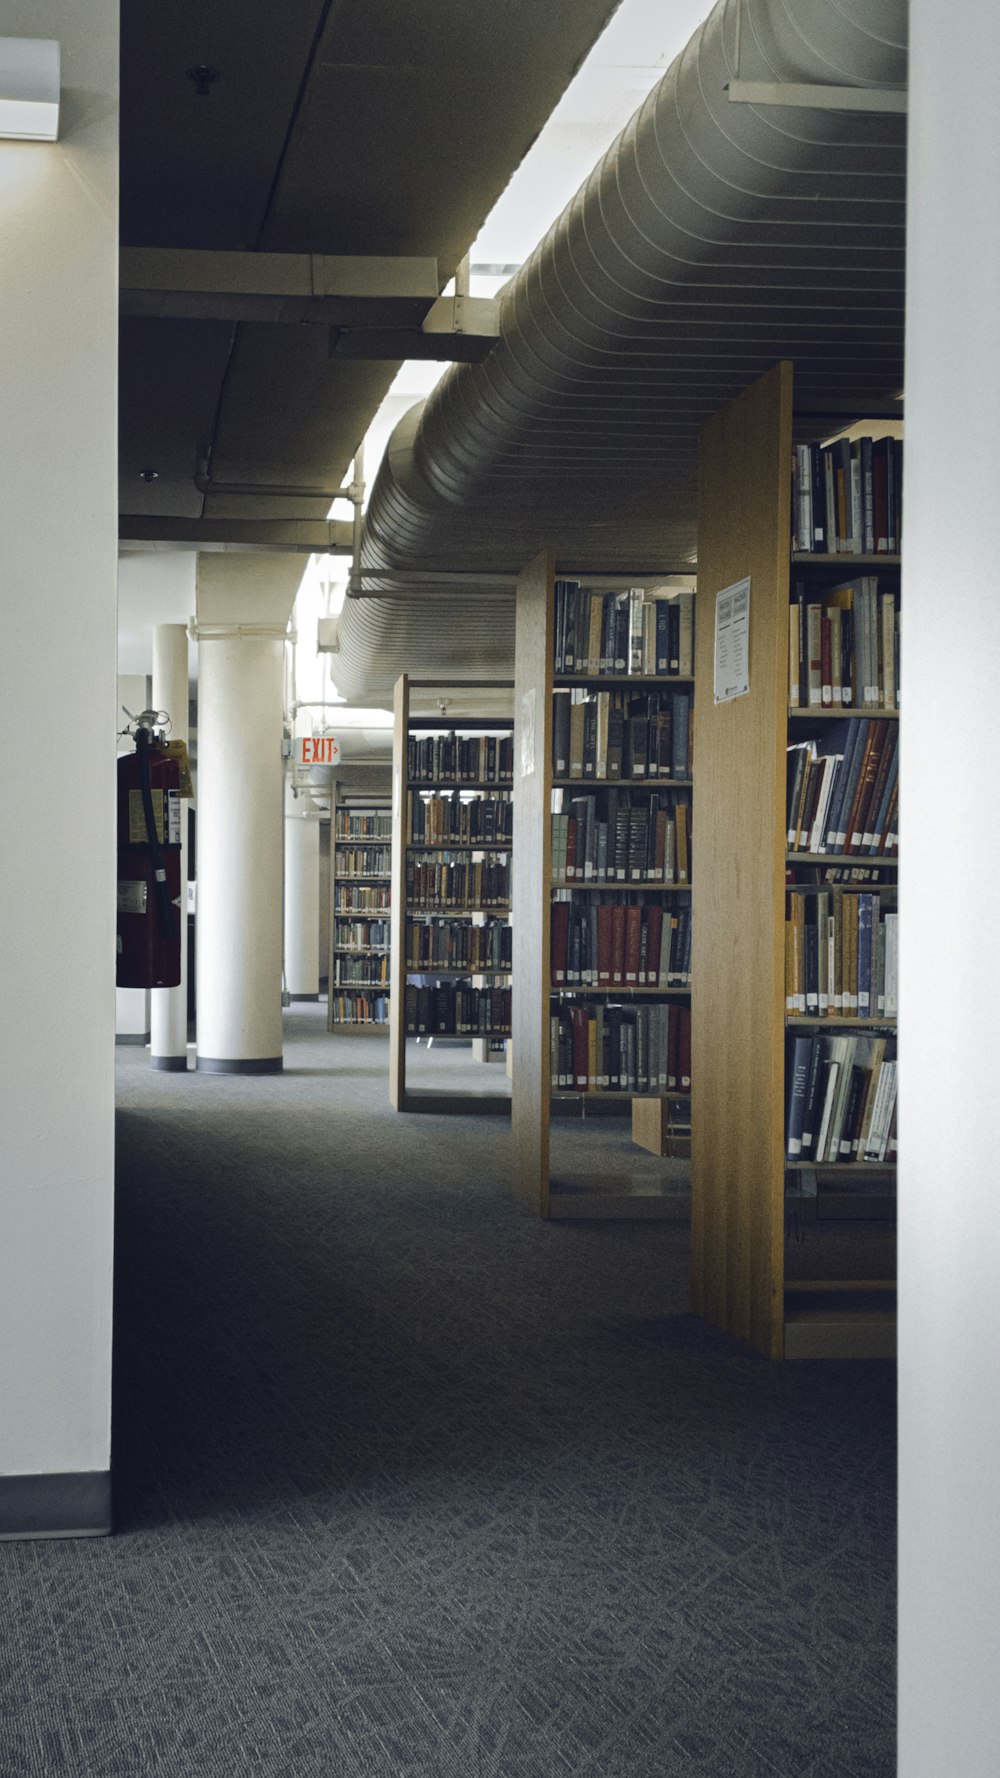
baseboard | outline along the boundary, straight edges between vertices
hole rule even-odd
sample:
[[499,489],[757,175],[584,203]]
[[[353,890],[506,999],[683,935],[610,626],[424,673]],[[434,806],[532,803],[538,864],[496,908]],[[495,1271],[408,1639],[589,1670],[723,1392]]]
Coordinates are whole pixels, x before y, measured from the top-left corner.
[[121,1045],[142,1046],[148,1045],[151,1040],[151,1033],[147,1031],[146,1033],[116,1033],[115,1041],[117,1046]]
[[205,1057],[199,1054],[197,1058],[197,1070],[216,1073],[249,1074],[277,1073],[283,1070],[283,1057],[239,1059],[221,1059]]
[[290,995],[290,1000],[292,1004],[308,1002],[318,1002],[320,998],[319,992],[311,993],[296,993],[292,992]]
[[104,1536],[112,1532],[110,1471],[0,1476],[0,1541]]

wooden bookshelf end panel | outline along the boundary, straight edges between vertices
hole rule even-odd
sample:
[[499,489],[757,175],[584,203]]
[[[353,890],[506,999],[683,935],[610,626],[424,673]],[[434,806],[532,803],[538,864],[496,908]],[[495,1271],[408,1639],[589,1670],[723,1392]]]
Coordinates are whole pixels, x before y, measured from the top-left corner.
[[549,1207],[549,1106],[550,1072],[548,1031],[550,964],[549,884],[551,877],[551,842],[550,829],[554,558],[544,551],[525,568],[517,584],[515,666],[514,795],[513,929],[512,1106],[515,1196],[528,1207],[547,1215]]
[[[693,1296],[697,1311],[775,1358],[783,1353],[783,996],[785,713],[787,702],[791,424],[791,366],[782,363],[703,428],[699,512],[699,622],[697,636],[694,752],[701,817],[694,854],[692,1093]],[[728,703],[714,704],[714,626],[716,594],[750,575],[749,693]]]

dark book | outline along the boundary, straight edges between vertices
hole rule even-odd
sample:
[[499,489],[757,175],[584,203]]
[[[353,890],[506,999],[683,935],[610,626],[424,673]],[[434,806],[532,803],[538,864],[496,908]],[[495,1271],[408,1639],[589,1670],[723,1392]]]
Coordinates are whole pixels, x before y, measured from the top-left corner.
[[552,981],[557,984],[564,984],[567,979],[568,947],[568,936],[570,905],[565,901],[557,901],[552,905],[551,920],[551,967]]
[[691,706],[691,696],[685,689],[672,692],[671,727],[671,777],[678,781],[684,781],[690,777],[690,753],[689,749]]
[[785,1138],[786,1160],[793,1162],[802,1158],[802,1139],[805,1119],[807,1088],[815,1040],[812,1036],[795,1033],[790,1040],[790,1051],[787,1067],[787,1092]]

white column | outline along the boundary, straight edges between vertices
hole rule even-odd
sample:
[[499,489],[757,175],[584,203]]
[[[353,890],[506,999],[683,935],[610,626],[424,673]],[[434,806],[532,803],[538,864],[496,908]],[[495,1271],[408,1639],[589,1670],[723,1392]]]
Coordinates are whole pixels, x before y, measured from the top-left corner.
[[282,756],[283,644],[280,639],[231,636],[200,641],[198,706],[196,998],[199,1070],[236,1073],[281,1071],[282,1063],[281,975],[282,965],[282,808],[284,765]]
[[319,954],[320,930],[319,888],[320,882],[320,831],[319,812],[309,791],[301,790],[296,798],[289,785],[286,791],[284,829],[284,974],[286,990],[293,1000],[317,1000],[319,996],[320,959]]
[[995,1778],[1000,1746],[997,1628],[1000,1564],[996,1498],[1000,1463],[1000,1201],[998,1191],[1000,1009],[994,888],[1000,864],[996,769],[1000,754],[1000,504],[995,483],[1000,418],[1000,212],[996,200],[1000,158],[991,70],[1000,58],[1000,14],[992,0],[942,7],[937,0],[914,0],[911,7],[902,669],[904,688],[901,745],[900,1400],[900,1778]]
[[115,684],[118,6],[104,0],[4,0],[4,34],[60,40],[64,121],[59,143],[0,141],[0,411],[5,416],[0,443],[0,584],[4,629],[0,658],[0,735],[5,763],[3,865],[0,875],[0,1086],[3,1134],[0,1210],[0,1533],[107,1530],[109,1500],[115,986]]
[[[178,911],[181,928],[181,978],[179,986],[151,990],[151,1065],[156,1070],[185,1071],[187,1067],[187,917],[186,896],[187,870],[187,805],[182,808],[181,837],[181,906]],[[170,718],[169,739],[186,741],[189,737],[188,703],[189,695],[188,639],[186,625],[173,623],[154,626],[153,634],[152,705],[159,711],[166,711]]]

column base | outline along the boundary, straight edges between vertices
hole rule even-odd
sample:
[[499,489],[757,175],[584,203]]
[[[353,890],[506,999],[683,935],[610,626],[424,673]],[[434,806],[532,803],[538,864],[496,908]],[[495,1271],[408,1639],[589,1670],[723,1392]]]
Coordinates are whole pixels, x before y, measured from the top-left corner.
[[155,1056],[150,1058],[150,1065],[155,1070],[177,1072],[188,1072],[187,1055],[183,1056]]
[[104,1536],[111,1532],[111,1480],[109,1471],[0,1476],[0,1540]]
[[277,1073],[283,1071],[283,1057],[240,1059],[219,1059],[205,1057],[198,1055],[196,1066],[198,1071],[218,1073],[243,1074]]
[[290,1003],[307,1002],[318,1002],[320,998],[319,992],[314,993],[291,993],[289,997]]
[[134,1046],[147,1046],[150,1042],[151,1032],[144,1033],[116,1033],[115,1042],[117,1046],[125,1045]]

